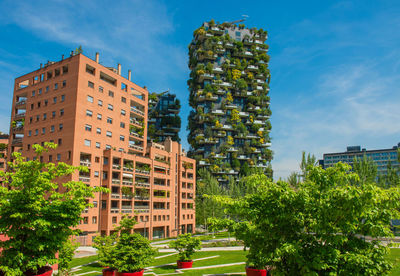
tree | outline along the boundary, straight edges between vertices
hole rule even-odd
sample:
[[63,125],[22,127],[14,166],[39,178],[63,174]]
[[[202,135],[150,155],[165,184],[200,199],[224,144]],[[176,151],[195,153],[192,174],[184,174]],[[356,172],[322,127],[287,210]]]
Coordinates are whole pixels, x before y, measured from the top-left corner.
[[245,247],[249,249],[247,265],[259,268],[274,267],[277,275],[385,275],[391,269],[391,262],[385,258],[388,249],[377,240],[365,241],[364,236],[376,237],[391,236],[390,220],[399,217],[400,197],[400,188],[381,189],[373,181],[361,183],[358,175],[351,172],[351,167],[347,164],[339,163],[325,170],[319,167],[309,167],[306,180],[298,185],[296,190],[283,180],[273,184],[265,175],[253,175],[246,178],[246,184],[255,188],[255,192],[247,194],[243,197],[234,199],[224,196],[212,196],[214,200],[226,207],[225,213],[236,215],[239,219],[232,221],[236,237],[244,241]]
[[81,214],[84,209],[91,206],[86,200],[94,196],[94,192],[106,191],[108,189],[88,187],[85,183],[72,181],[61,183],[62,177],[70,175],[76,170],[87,171],[86,167],[75,167],[61,162],[57,164],[51,163],[43,163],[39,161],[42,153],[51,149],[55,149],[57,145],[53,143],[45,143],[44,147],[37,145],[32,146],[37,154],[36,160],[27,161],[17,152],[13,153],[14,162],[9,164],[10,171],[6,172],[0,172],[0,177],[7,187],[0,187],[0,232],[7,236],[9,240],[0,242],[0,246],[3,250],[0,256],[0,270],[11,275],[21,275],[29,272],[33,273],[37,272],[48,264],[53,264],[57,262],[55,254],[62,249],[70,236],[78,234],[79,230],[74,230],[81,220]]
[[292,187],[297,187],[299,185],[300,181],[300,174],[296,172],[293,172],[288,176],[287,181]]
[[78,242],[72,242],[71,240],[67,240],[63,245],[62,249],[59,251],[58,262],[58,275],[70,275],[69,269],[69,265],[72,260],[73,257],[76,249],[78,248],[79,244]]
[[363,184],[369,182],[373,182],[376,180],[377,176],[377,168],[372,159],[367,157],[365,154],[362,158],[358,157],[354,157],[353,164],[353,168],[354,172],[358,175],[361,183]]
[[317,161],[315,156],[313,155],[308,154],[307,157],[305,151],[303,151],[302,154],[302,160],[300,164],[300,168],[302,172],[302,177],[304,181],[307,178],[308,172],[310,168],[317,165]]
[[177,238],[177,239],[170,242],[169,245],[170,247],[175,248],[178,252],[179,260],[182,261],[191,261],[196,249],[199,250],[201,247],[201,243],[200,239],[196,237],[191,237],[193,236],[189,233],[185,234],[180,234]]
[[224,216],[223,209],[220,205],[208,198],[204,198],[204,194],[215,195],[220,195],[224,194],[224,191],[220,185],[215,177],[213,177],[209,171],[205,169],[200,169],[197,174],[196,193],[196,224],[201,225],[207,225],[206,220],[209,217],[215,217],[220,218]]

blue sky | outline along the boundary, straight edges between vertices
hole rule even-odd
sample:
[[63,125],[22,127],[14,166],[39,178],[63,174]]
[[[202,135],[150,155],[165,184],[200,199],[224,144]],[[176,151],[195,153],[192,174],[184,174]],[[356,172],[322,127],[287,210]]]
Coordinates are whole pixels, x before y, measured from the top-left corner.
[[275,177],[285,177],[292,171],[298,170],[302,150],[315,154],[319,159],[324,152],[344,151],[347,145],[360,145],[370,149],[391,147],[400,142],[400,1],[205,1],[159,1],[155,0],[113,1],[96,0],[74,1],[53,0],[15,1],[2,0],[0,4],[0,102],[0,130],[8,133],[13,82],[16,77],[36,69],[48,60],[58,60],[81,44],[85,54],[93,58],[96,51],[100,52],[100,61],[107,67],[122,63],[123,74],[127,75],[127,70],[132,69],[134,82],[142,86],[146,85],[150,91],[163,91],[168,89],[177,94],[183,104],[181,113],[183,124],[181,135],[184,147],[188,148],[186,137],[186,124],[189,111],[187,81],[189,75],[187,47],[192,38],[193,30],[212,18],[220,22],[236,20],[247,14],[246,26],[266,29],[269,33],[271,84],[272,131],[271,135],[274,154],[273,166]]

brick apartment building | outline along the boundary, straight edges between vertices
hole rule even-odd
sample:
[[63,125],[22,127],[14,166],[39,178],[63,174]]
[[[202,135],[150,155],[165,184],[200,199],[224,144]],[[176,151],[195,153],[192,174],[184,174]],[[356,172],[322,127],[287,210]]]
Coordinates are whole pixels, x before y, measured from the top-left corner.
[[111,194],[98,194],[90,201],[95,207],[84,211],[82,215],[82,221],[79,227],[84,233],[77,239],[83,244],[90,244],[93,237],[99,234],[110,234],[123,215],[135,216],[138,222],[134,230],[152,239],[173,236],[179,233],[193,232],[195,228],[194,198],[195,192],[195,161],[187,157],[180,144],[169,139],[160,144],[147,141],[148,99],[149,94],[146,88],[141,87],[132,82],[130,69],[127,78],[121,77],[121,65],[116,69],[99,65],[99,55],[93,60],[83,55],[71,53],[70,57],[57,62],[49,62],[39,69],[17,78],[15,82],[11,118],[9,152],[20,151],[28,160],[36,157],[31,146],[49,141],[59,144],[58,148],[41,156],[43,162],[63,162],[76,166],[82,165],[90,168],[88,173],[75,173],[67,180],[82,181],[92,186],[101,186],[110,188]]
[[5,134],[0,134],[0,170],[4,171],[6,167],[7,157],[7,151],[8,147],[9,135]]

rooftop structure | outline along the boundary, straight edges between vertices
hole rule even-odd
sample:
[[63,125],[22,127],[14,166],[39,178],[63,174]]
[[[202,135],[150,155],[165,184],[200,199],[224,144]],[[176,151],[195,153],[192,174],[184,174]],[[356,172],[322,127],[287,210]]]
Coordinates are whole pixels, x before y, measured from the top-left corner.
[[269,107],[270,102],[269,91],[270,73],[268,68],[269,56],[267,55],[268,47],[265,43],[268,34],[261,29],[254,28],[250,29],[230,23],[216,24],[212,20],[205,23],[194,32],[194,37],[189,47],[189,66],[191,73],[188,83],[190,91],[190,105],[193,109],[189,117],[189,125],[190,133],[188,139],[191,146],[190,155],[197,160],[198,168],[206,167],[210,169],[221,183],[226,183],[230,176],[237,178],[241,175],[246,174],[251,167],[260,169],[266,174],[272,176],[272,171],[270,163],[272,158],[271,143],[269,135],[271,128],[270,119],[271,111]]
[[40,162],[58,162],[62,161],[75,166],[81,165],[90,168],[88,173],[76,172],[68,180],[81,181],[92,186],[104,186],[112,191],[108,194],[98,194],[90,201],[95,207],[84,211],[79,228],[84,232],[78,240],[83,245],[88,245],[98,233],[110,234],[123,215],[136,216],[138,223],[134,230],[150,238],[170,237],[183,232],[192,232],[195,227],[194,199],[196,166],[193,160],[187,157],[177,142],[167,139],[161,144],[147,142],[148,99],[149,93],[145,87],[141,87],[131,81],[131,71],[126,78],[121,75],[121,64],[116,69],[105,67],[99,63],[99,55],[93,60],[81,54],[71,53],[70,57],[57,62],[49,62],[43,67],[16,79],[12,104],[9,152],[20,151],[28,160],[36,158],[32,146],[49,141],[58,144],[57,149],[44,154]]

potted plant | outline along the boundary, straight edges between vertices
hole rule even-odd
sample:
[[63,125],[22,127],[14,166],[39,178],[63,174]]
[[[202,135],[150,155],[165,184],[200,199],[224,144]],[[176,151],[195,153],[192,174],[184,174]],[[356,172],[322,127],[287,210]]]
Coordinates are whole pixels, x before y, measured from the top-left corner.
[[200,249],[201,247],[201,242],[199,238],[195,237],[194,237],[189,233],[185,234],[183,234],[179,235],[177,239],[169,243],[170,247],[174,248],[178,251],[178,255],[179,259],[177,263],[178,268],[191,268],[193,263],[192,257],[195,252],[196,249]]
[[116,270],[113,264],[113,250],[115,246],[116,238],[115,234],[111,236],[97,236],[94,241],[93,247],[97,249],[99,264],[104,268],[102,271],[102,275],[105,276],[112,276],[116,275]]
[[157,250],[151,247],[149,240],[137,233],[130,234],[132,233],[122,232],[113,250],[113,267],[117,269],[117,276],[143,276],[144,268],[150,264],[153,260]]
[[[73,230],[81,220],[81,212],[90,206],[86,199],[93,197],[93,192],[106,191],[108,189],[88,187],[82,182],[71,181],[64,183],[60,182],[60,177],[68,176],[78,169],[82,172],[88,168],[81,167],[77,168],[61,162],[57,164],[51,163],[43,163],[39,161],[42,152],[57,148],[55,143],[45,143],[44,147],[37,145],[33,146],[37,155],[36,160],[27,161],[17,152],[13,153],[14,161],[7,172],[0,172],[0,177],[5,185],[0,187],[0,230],[8,239],[0,242],[0,248],[4,249],[0,252],[0,270],[7,275],[41,275],[45,276],[53,274],[50,265],[57,263],[56,253],[62,250],[65,243],[71,236],[78,234],[78,230]],[[60,185],[65,192],[59,193]]]

